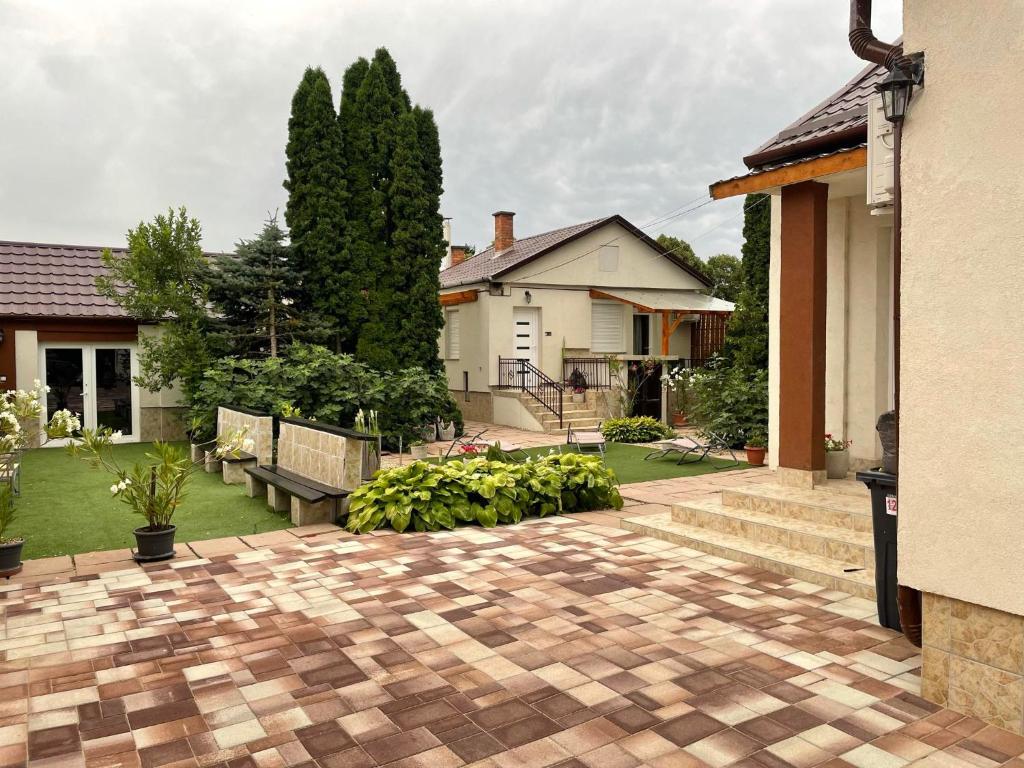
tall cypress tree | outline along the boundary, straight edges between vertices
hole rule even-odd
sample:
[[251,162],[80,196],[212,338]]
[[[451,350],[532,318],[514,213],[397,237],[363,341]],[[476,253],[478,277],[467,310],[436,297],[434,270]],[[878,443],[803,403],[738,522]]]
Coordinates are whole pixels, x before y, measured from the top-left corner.
[[762,194],[747,195],[744,204],[744,218],[742,256],[742,273],[743,285],[737,300],[737,306],[731,318],[722,355],[729,363],[738,368],[766,370],[768,366],[768,313],[771,209],[770,196]]
[[316,313],[333,327],[334,345],[338,351],[352,348],[358,325],[358,317],[352,317],[350,308],[357,303],[358,282],[353,279],[353,264],[346,237],[346,195],[342,138],[329,81],[322,69],[307,68],[293,98],[286,151],[288,179],[283,183],[289,194],[284,218],[290,230],[296,267],[302,275],[301,303],[304,309]]

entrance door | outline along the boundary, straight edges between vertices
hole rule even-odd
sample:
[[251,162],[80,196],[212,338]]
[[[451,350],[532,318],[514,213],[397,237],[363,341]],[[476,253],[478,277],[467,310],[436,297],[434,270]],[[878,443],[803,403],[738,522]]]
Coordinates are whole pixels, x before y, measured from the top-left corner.
[[647,356],[651,353],[650,343],[651,319],[651,315],[647,314],[633,314],[633,354]]
[[50,388],[46,398],[46,409],[41,418],[49,419],[58,410],[67,409],[79,415],[83,428],[107,427],[122,434],[118,441],[132,442],[138,440],[140,412],[138,394],[133,378],[138,372],[134,345],[118,344],[97,344],[67,345],[43,345],[40,351],[41,384]]
[[538,330],[538,314],[536,309],[528,308],[514,308],[513,318],[514,322],[514,357],[518,359],[527,359],[534,367],[539,367]]

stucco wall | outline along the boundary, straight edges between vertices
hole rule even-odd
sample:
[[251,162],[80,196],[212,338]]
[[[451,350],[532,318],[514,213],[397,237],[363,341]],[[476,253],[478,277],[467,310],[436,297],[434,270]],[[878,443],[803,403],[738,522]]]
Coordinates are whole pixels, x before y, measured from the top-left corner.
[[459,317],[460,353],[458,359],[449,357],[444,329],[442,329],[440,346],[450,390],[463,391],[464,372],[469,372],[469,390],[475,392],[489,392],[489,380],[490,372],[486,362],[489,356],[488,346],[489,340],[488,334],[489,322],[488,310],[491,297],[484,292],[478,294],[477,301],[449,307],[445,311],[458,311]]
[[769,292],[769,364],[768,387],[769,433],[767,461],[770,469],[778,469],[779,434],[780,332],[781,313],[780,294],[781,262],[781,194],[776,193],[771,195],[770,235]]
[[927,84],[912,103],[905,126],[902,177],[904,195],[902,301],[900,508],[900,580],[916,588],[1024,615],[1024,475],[1019,466],[1024,441],[1024,317],[1019,310],[1024,274],[1024,204],[1020,174],[1024,153],[1020,135],[1024,104],[1016,95],[1024,78],[1024,5],[1016,0],[990,0],[981,14],[974,4],[954,0],[905,0],[904,11],[905,49],[925,51]]

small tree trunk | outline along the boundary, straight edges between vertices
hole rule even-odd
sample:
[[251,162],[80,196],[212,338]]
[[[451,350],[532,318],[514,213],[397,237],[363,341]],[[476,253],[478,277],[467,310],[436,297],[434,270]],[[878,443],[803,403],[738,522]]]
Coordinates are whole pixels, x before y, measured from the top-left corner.
[[153,518],[155,513],[155,504],[157,480],[157,471],[155,466],[151,467],[148,499],[147,500],[147,508],[148,510],[147,519],[150,528],[154,528]]
[[278,350],[277,343],[276,310],[275,299],[273,289],[268,289],[269,313],[269,320],[268,324],[270,344],[270,354],[271,358],[276,358]]

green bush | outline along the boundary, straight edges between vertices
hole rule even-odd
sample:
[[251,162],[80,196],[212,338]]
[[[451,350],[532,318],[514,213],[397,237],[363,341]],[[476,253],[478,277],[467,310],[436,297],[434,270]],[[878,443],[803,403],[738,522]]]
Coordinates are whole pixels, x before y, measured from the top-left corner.
[[223,358],[206,370],[192,401],[191,416],[211,429],[216,423],[216,410],[219,405],[235,405],[278,415],[288,415],[297,410],[303,417],[350,428],[359,409],[378,411],[381,431],[386,445],[395,447],[400,436],[406,445],[420,434],[422,427],[440,417],[446,422],[455,421],[458,434],[462,429],[462,415],[449,392],[444,374],[432,374],[419,367],[381,373],[357,361],[350,355],[332,353],[324,347],[297,343],[290,346],[282,357],[261,359]]
[[709,367],[694,374],[689,385],[692,398],[691,415],[696,423],[703,431],[719,435],[735,446],[742,446],[749,438],[767,435],[768,405],[767,371],[742,368]]
[[674,435],[674,431],[669,427],[661,422],[648,416],[609,419],[602,423],[601,432],[608,441],[623,443],[640,443],[656,441]]
[[350,531],[361,533],[388,527],[401,532],[411,527],[414,531],[433,531],[453,528],[459,523],[478,523],[484,527],[517,523],[526,515],[544,516],[565,511],[578,511],[623,506],[614,473],[597,457],[574,454],[558,454],[519,464],[492,460],[484,457],[440,463],[418,461],[404,467],[379,472],[371,482],[360,487],[352,494],[346,525]]

